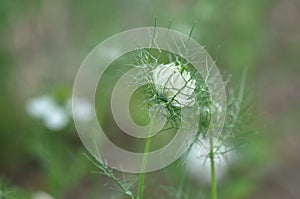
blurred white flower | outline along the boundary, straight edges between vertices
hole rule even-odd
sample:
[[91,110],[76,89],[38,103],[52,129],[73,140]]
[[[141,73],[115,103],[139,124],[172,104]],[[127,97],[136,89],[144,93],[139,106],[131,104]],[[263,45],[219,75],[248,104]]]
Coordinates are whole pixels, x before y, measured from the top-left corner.
[[[62,105],[58,104],[53,97],[47,96],[39,96],[41,97],[34,98],[29,100],[26,106],[26,111],[27,109],[28,114],[35,118],[43,119],[44,124],[48,129],[56,131],[62,129],[66,127],[70,121],[72,116],[72,99],[68,99],[66,103]],[[90,121],[92,117],[92,113],[93,109],[92,105],[87,101],[83,99],[78,98],[74,99],[75,103],[74,109],[73,111],[76,115],[78,119],[84,122]]]
[[166,65],[160,65],[153,70],[153,82],[157,91],[164,96],[170,100],[172,100],[172,105],[177,107],[192,106],[195,102],[195,97],[193,96],[194,90],[196,86],[196,80],[192,79],[189,72],[185,70],[181,71],[181,66],[176,66],[174,62]]
[[[192,148],[187,158],[186,163],[186,169],[189,176],[199,183],[206,184],[210,184],[211,180],[211,173],[210,169],[211,164],[208,156],[210,151],[209,143],[209,139],[199,141],[202,143],[195,143]],[[236,153],[232,150],[227,150],[229,149],[220,143],[216,143],[214,150],[214,158],[215,166],[216,180],[219,181],[223,178],[229,169],[229,165],[233,163],[236,159]]]
[[67,112],[66,112],[64,107],[59,106],[52,97],[46,96],[42,96],[40,97],[34,98],[30,100],[27,104],[26,109],[29,114],[30,115],[36,118],[38,118],[42,119],[46,127],[50,129],[51,130],[60,130],[67,126],[69,119]]
[[43,118],[44,120],[45,126],[51,130],[60,130],[66,127],[69,121],[69,119],[68,115],[63,108],[59,107],[55,107],[51,109],[49,109],[47,110]]
[[[93,112],[93,108],[90,102],[84,99],[80,98],[73,98],[73,114],[77,116],[75,117],[79,120],[83,122],[87,122],[91,120],[92,118]],[[72,100],[69,100],[67,105],[69,110],[72,110]]]
[[39,192],[35,192],[33,195],[32,199],[54,199],[54,197],[53,197],[49,194],[45,192],[41,191],[37,191]]
[[26,106],[26,111],[27,109],[28,114],[34,117],[39,118],[43,117],[47,111],[48,110],[53,108],[56,106],[55,102],[52,97],[46,96],[43,96],[36,98],[29,100],[29,101]]

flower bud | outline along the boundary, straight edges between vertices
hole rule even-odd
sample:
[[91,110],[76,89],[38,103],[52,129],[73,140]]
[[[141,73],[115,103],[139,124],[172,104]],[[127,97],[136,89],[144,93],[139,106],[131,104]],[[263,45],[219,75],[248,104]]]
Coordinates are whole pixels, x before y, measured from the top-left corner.
[[176,66],[174,62],[169,64],[164,65],[160,65],[153,70],[153,81],[155,88],[157,92],[165,97],[170,100],[172,105],[176,107],[192,106],[195,103],[194,90],[196,86],[196,80],[192,79],[189,72],[185,70],[181,71],[181,66]]

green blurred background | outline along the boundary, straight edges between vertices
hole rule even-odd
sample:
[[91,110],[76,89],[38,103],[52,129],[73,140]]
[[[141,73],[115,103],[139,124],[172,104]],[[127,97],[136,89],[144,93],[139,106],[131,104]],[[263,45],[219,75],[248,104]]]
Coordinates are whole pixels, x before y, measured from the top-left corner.
[[[187,34],[195,23],[192,37],[205,46],[210,55],[215,59],[220,70],[225,74],[232,74],[232,87],[238,87],[242,72],[248,67],[247,88],[255,100],[252,115],[258,133],[249,138],[244,159],[229,171],[228,178],[220,184],[220,198],[231,199],[238,198],[253,199],[267,198],[278,199],[300,199],[300,137],[299,130],[300,108],[300,58],[300,0],[179,0],[153,1],[135,0],[123,1],[119,0],[83,1],[76,0],[52,1],[33,0],[29,1],[15,0],[0,0],[0,6],[0,130],[0,199],[4,198],[4,194],[8,194],[6,198],[38,198],[34,194],[41,191],[46,192],[56,198],[74,199],[89,198],[110,198],[115,193],[103,185],[110,180],[90,172],[97,170],[82,154],[86,152],[77,135],[74,125],[70,120],[68,126],[58,131],[47,130],[40,120],[30,117],[26,111],[26,104],[29,98],[46,95],[54,96],[59,102],[70,96],[76,72],[86,55],[100,42],[112,35],[131,28],[153,26],[155,18],[159,27],[167,27],[172,19],[171,28]],[[180,184],[168,176],[175,174],[161,171],[148,174],[152,180],[160,181],[169,186]],[[147,198],[163,198],[156,195],[162,194],[167,198],[172,198],[159,187],[150,182],[146,191]]]

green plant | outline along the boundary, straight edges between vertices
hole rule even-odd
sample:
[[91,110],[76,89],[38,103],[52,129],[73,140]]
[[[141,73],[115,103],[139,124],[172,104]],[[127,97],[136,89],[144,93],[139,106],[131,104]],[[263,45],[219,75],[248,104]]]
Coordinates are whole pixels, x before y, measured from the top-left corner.
[[[218,159],[230,151],[234,150],[236,136],[234,130],[239,123],[240,109],[244,93],[246,71],[243,75],[239,93],[237,99],[234,94],[230,93],[227,104],[220,104],[212,99],[208,86],[211,82],[208,80],[214,75],[210,73],[214,64],[210,65],[204,60],[207,73],[203,78],[194,67],[191,62],[180,55],[180,52],[176,54],[158,49],[160,48],[143,48],[134,53],[135,57],[135,62],[130,65],[138,69],[139,73],[134,79],[136,84],[143,88],[140,91],[145,97],[142,103],[143,107],[150,115],[151,120],[150,124],[149,135],[153,134],[154,127],[159,119],[157,117],[162,117],[166,118],[166,123],[160,133],[164,133],[170,129],[176,131],[179,127],[182,118],[181,117],[182,108],[196,106],[199,117],[199,127],[191,145],[184,157],[190,156],[188,155],[194,145],[200,145],[206,140],[208,140],[208,146],[202,145],[209,150],[205,155],[209,161],[210,169],[211,199],[217,199],[217,183],[216,168],[215,164]],[[123,194],[133,198],[140,199],[144,199],[145,179],[145,175],[148,159],[148,155],[151,150],[153,140],[150,135],[146,140],[144,148],[144,155],[138,180],[138,188],[136,197],[128,185],[122,183],[104,163],[99,160],[93,163],[108,177],[117,185]],[[212,118],[227,109],[228,116],[225,122],[224,128],[220,134],[213,134],[207,130],[213,125]],[[192,35],[193,27],[190,34]],[[226,83],[230,80],[227,79]]]

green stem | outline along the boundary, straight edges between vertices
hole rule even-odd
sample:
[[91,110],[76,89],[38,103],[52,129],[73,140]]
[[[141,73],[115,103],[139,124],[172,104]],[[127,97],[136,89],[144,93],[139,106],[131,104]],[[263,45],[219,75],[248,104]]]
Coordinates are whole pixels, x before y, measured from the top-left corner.
[[147,165],[148,157],[150,149],[150,145],[151,145],[153,129],[155,125],[156,121],[157,111],[157,109],[154,114],[153,119],[151,121],[149,129],[149,135],[147,139],[144,151],[144,155],[142,163],[142,166],[139,178],[138,198],[138,199],[142,199],[143,197],[143,190],[145,174],[145,170]]
[[211,169],[210,167],[211,171],[211,199],[217,199],[217,185],[215,173],[215,169],[214,154],[214,150],[213,137],[214,136],[210,135],[210,154],[209,158],[210,156]]
[[141,172],[139,178],[139,184],[138,195],[138,199],[142,199],[143,195],[143,188],[145,175],[145,171],[144,173],[147,163],[149,150],[150,150],[151,141],[151,137],[148,137],[147,140],[144,151],[144,155],[143,159]]

